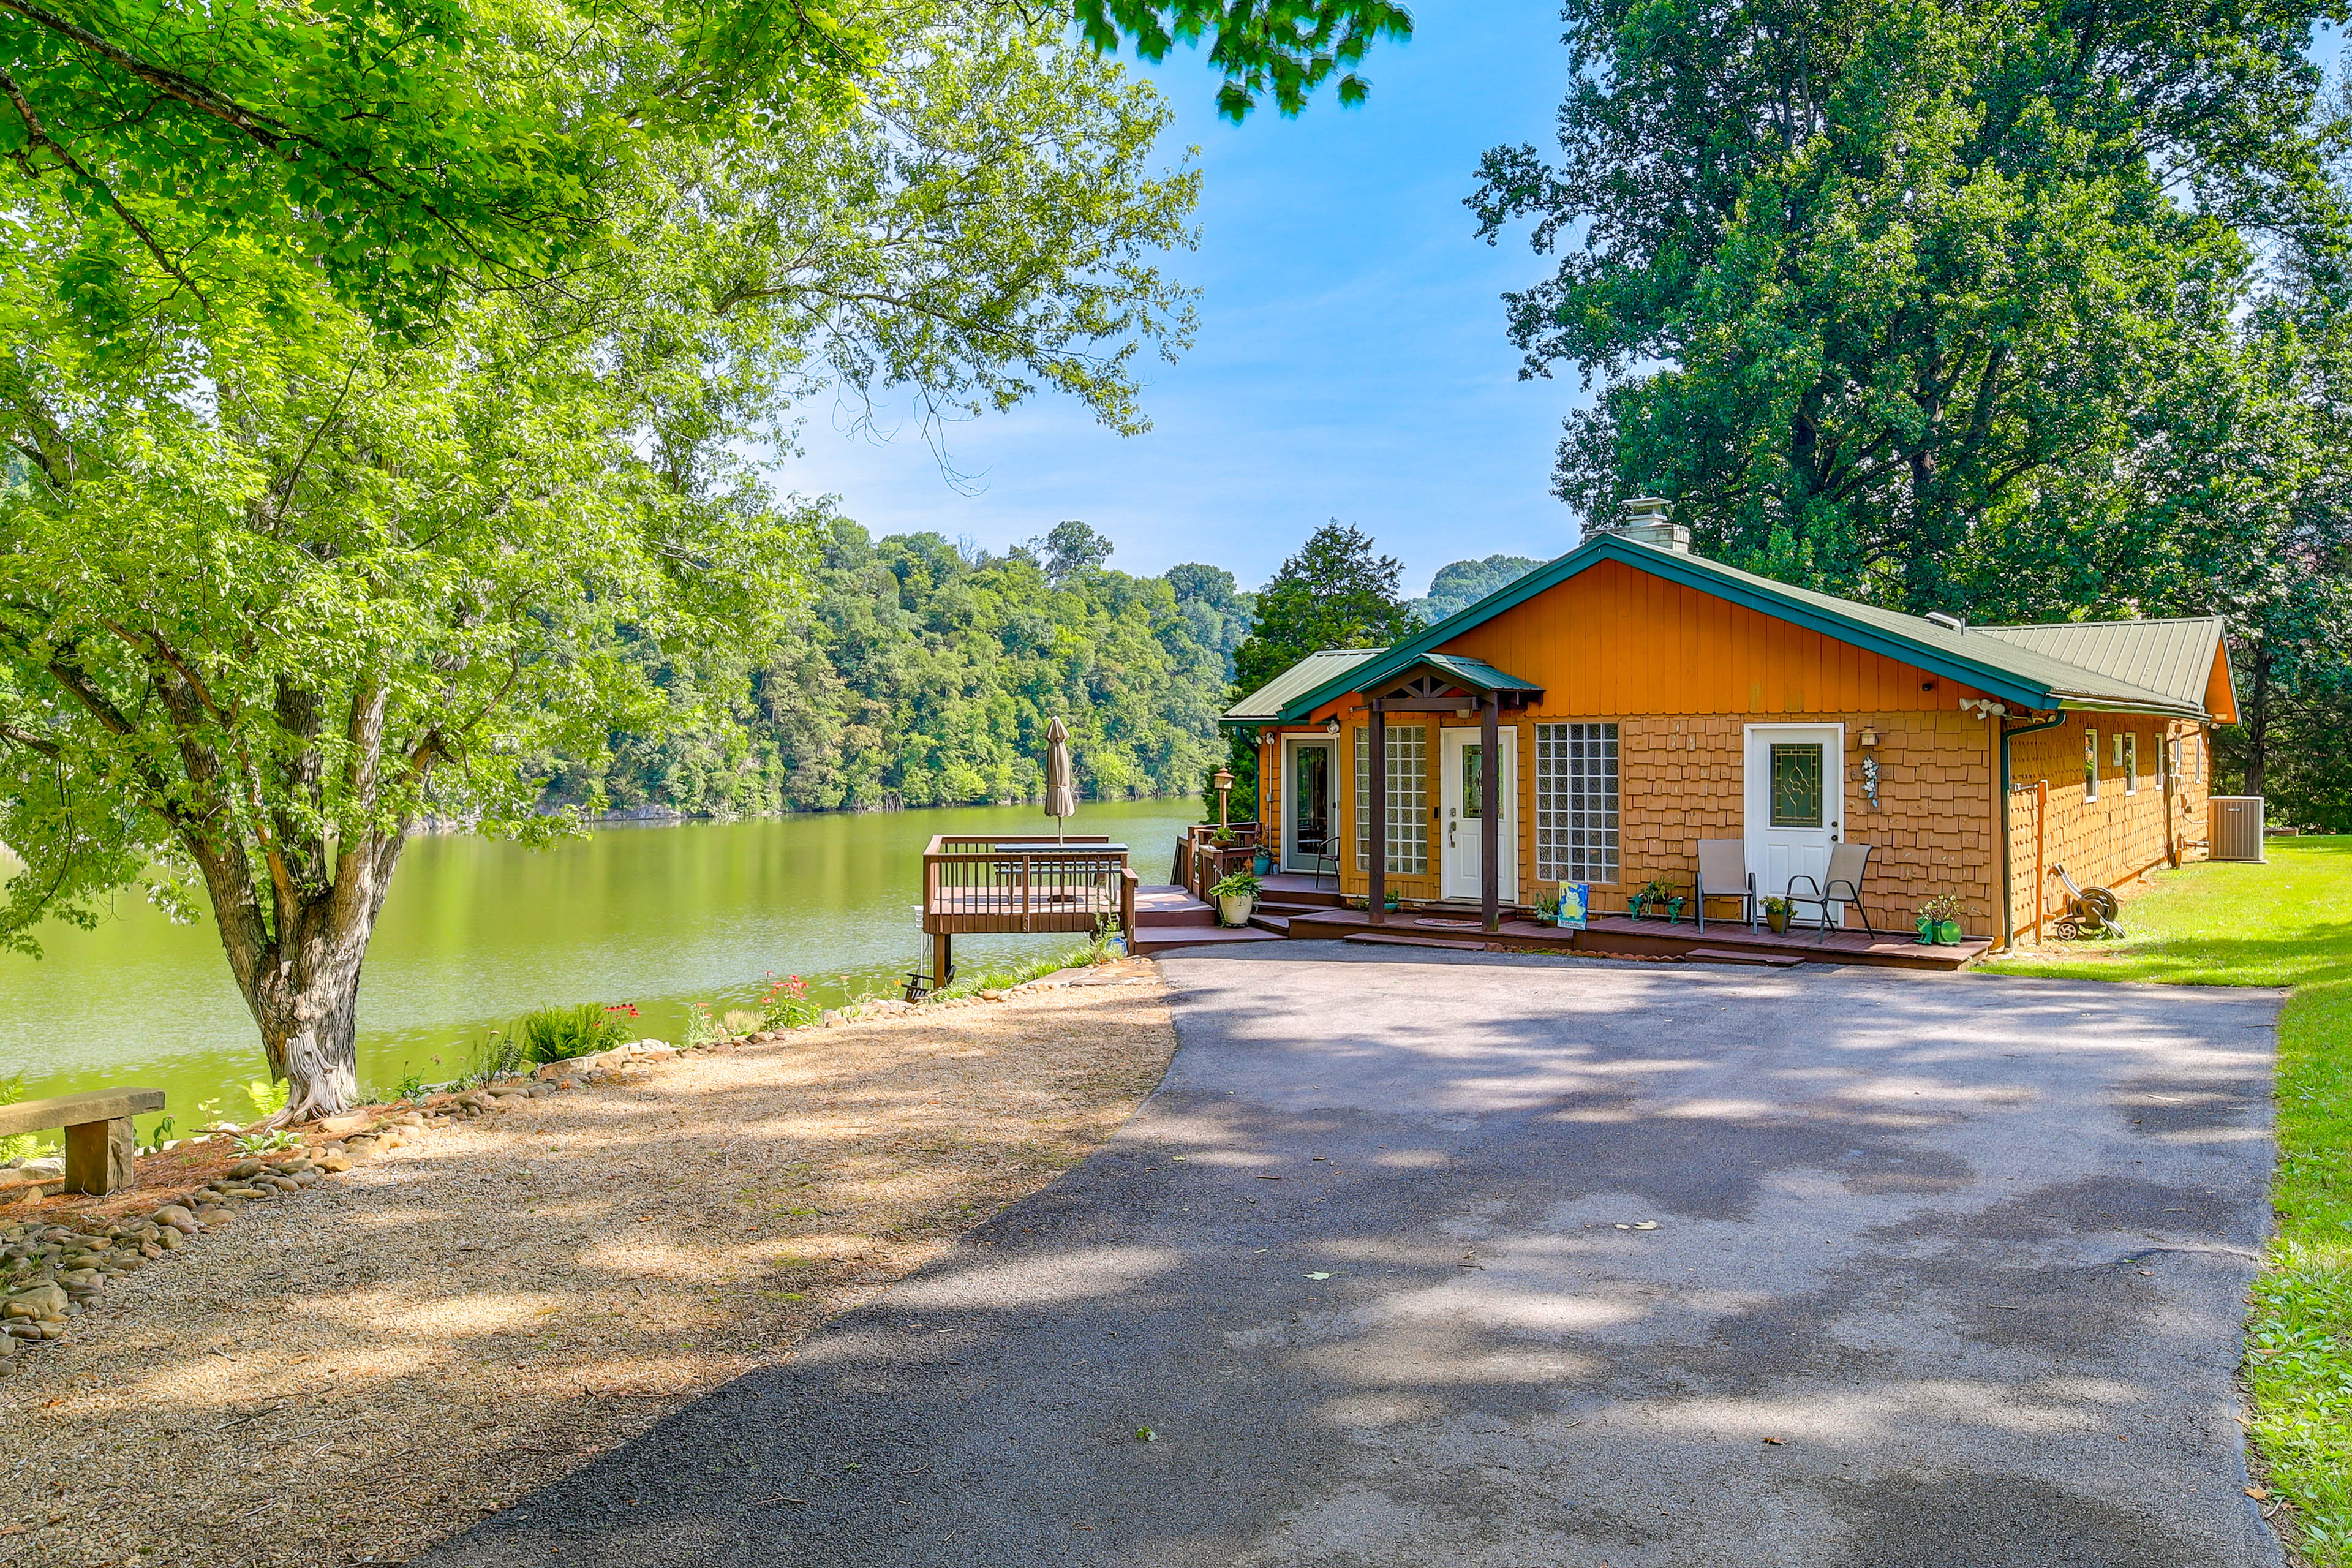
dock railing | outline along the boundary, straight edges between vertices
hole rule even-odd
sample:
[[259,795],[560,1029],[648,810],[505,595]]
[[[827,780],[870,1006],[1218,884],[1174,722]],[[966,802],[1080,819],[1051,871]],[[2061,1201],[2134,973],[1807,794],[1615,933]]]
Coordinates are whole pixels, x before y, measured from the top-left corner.
[[952,975],[951,936],[961,933],[1090,933],[1114,924],[1133,945],[1137,875],[1129,868],[1128,847],[1097,836],[1061,838],[1033,835],[940,836],[932,838],[923,856],[923,930],[934,939],[933,985],[944,985]]

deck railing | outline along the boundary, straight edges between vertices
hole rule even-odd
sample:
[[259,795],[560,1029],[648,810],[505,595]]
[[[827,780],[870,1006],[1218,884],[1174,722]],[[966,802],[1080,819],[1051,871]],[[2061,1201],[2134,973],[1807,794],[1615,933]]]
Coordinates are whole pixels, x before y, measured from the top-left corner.
[[1229,824],[1232,842],[1220,845],[1216,840],[1217,827],[1207,824],[1193,825],[1181,831],[1177,841],[1173,879],[1195,898],[1207,900],[1207,891],[1234,868],[1245,868],[1254,862],[1259,846],[1260,826],[1255,822]]
[[1057,840],[1039,836],[943,836],[934,837],[924,855],[923,926],[927,933],[1006,932],[1090,932],[1107,924],[1132,935],[1137,877],[1129,869],[1127,847],[1097,836]]

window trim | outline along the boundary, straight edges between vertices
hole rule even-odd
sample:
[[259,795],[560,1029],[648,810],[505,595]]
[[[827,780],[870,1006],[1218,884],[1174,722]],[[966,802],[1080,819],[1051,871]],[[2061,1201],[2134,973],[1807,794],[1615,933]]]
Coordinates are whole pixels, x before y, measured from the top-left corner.
[[2099,798],[2099,731],[2086,727],[2084,731],[2084,800],[2086,804],[2098,802]]
[[2126,796],[2136,795],[2139,791],[2139,778],[2137,731],[2128,731],[2119,737],[2123,750],[2125,793]]

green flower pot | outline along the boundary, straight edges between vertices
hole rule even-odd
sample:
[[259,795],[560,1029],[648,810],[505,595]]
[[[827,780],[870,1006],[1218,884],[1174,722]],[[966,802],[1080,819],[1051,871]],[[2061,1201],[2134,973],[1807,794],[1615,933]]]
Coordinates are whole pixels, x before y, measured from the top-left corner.
[[1935,942],[1943,945],[1955,945],[1961,942],[1962,934],[1959,923],[1955,921],[1937,921],[1935,928]]
[[1916,920],[1916,940],[1917,944],[1934,944],[1937,940],[1937,922],[1923,915]]

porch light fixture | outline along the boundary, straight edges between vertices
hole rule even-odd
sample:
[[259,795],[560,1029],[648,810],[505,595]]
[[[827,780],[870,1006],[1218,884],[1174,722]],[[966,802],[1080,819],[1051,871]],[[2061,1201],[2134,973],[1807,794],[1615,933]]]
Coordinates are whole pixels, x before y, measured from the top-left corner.
[[1326,734],[1331,736],[1336,736],[1340,732],[1341,727],[1339,720],[1335,716],[1327,720],[1323,727]]
[[1862,730],[1859,740],[1860,746],[1864,748],[1874,748],[1878,744],[1879,737],[1874,726],[1866,724]]

